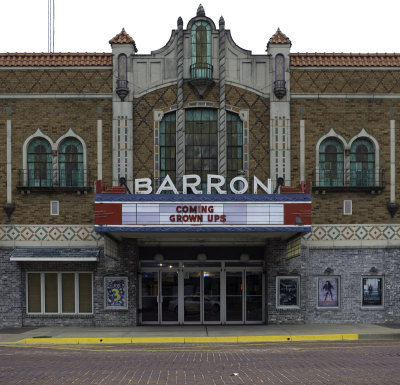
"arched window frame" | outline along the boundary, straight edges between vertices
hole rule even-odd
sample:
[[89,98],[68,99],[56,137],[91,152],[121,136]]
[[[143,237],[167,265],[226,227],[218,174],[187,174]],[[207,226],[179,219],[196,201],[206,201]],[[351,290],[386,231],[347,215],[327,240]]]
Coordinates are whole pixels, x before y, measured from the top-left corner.
[[[354,143],[361,139],[364,139],[369,141],[373,147],[375,152],[374,157],[374,174],[373,178],[369,178],[369,182],[373,184],[367,187],[374,186],[379,186],[381,181],[380,180],[380,165],[379,161],[380,157],[380,149],[378,141],[363,128],[358,134],[351,138],[348,144],[347,148],[350,154]],[[351,158],[349,168],[351,171]]]
[[[69,138],[73,138],[77,140],[81,144],[82,148],[82,160],[83,176],[82,180],[83,182],[83,186],[88,186],[88,177],[87,154],[87,150],[85,142],[78,134],[76,134],[72,128],[68,128],[70,129],[56,141],[55,145],[54,145],[57,150],[57,154],[59,152],[60,146],[63,142],[65,140]],[[57,162],[58,170],[60,170],[59,158],[57,156]],[[60,181],[61,183],[61,179],[60,177]]]
[[[84,185],[83,153],[83,147],[80,141],[72,137],[66,137],[60,144],[58,149],[59,181],[59,185],[62,187],[80,187]],[[74,149],[74,151],[70,150]]]
[[321,151],[321,147],[326,141],[330,139],[335,140],[341,145],[342,149],[343,156],[341,172],[341,177],[340,174],[340,170],[337,170],[341,179],[341,183],[336,186],[343,186],[344,180],[344,171],[346,167],[345,152],[346,146],[346,142],[344,138],[340,135],[336,133],[332,128],[327,134],[321,137],[318,141],[316,145],[316,152],[315,156],[316,164],[316,174],[315,178],[317,186],[324,186],[329,187],[330,185],[326,183],[326,178],[324,170],[321,169],[320,155]]
[[[202,20],[194,23],[191,29],[191,60],[192,64],[191,69],[191,75],[192,79],[195,78],[203,79],[206,78],[212,78],[212,46],[211,27],[209,23]],[[205,41],[200,41],[199,37],[198,28],[205,29]],[[204,55],[199,55],[199,51],[202,51],[203,47],[199,47],[199,45],[205,46],[205,50]]]
[[[32,187],[52,187],[52,151],[50,142],[46,138],[40,137],[34,137],[29,143],[27,147],[27,184]],[[34,150],[33,146],[37,148],[39,145],[44,147],[46,151],[42,152],[43,151],[38,152]],[[39,157],[41,158],[40,160],[36,159]]]
[[[23,144],[22,153],[22,159],[23,173],[22,178],[24,179],[20,182],[22,182],[24,186],[30,186],[34,187],[34,184],[31,184],[29,177],[28,153],[29,145],[34,141],[32,140],[40,138],[48,142],[51,148],[52,152],[54,151],[54,147],[52,139],[48,136],[42,132],[40,128],[38,128],[35,133],[26,138]],[[51,183],[50,186],[52,185]]]
[[[52,162],[52,187],[57,186],[59,181],[57,172],[59,168],[57,152],[60,144],[65,138],[70,137],[76,138],[82,145],[83,157],[83,170],[87,170],[88,169],[87,162],[87,148],[85,143],[83,139],[73,131],[72,127],[55,142],[47,135],[42,132],[39,127],[34,133],[26,138],[23,144],[22,149],[22,164],[23,170],[26,170],[23,175],[23,179],[21,181],[23,186],[29,186],[28,175],[28,149],[29,145],[34,139],[38,138],[42,138],[47,141],[50,145],[52,153],[51,152]],[[84,186],[88,188],[88,173],[85,171],[84,174]]]

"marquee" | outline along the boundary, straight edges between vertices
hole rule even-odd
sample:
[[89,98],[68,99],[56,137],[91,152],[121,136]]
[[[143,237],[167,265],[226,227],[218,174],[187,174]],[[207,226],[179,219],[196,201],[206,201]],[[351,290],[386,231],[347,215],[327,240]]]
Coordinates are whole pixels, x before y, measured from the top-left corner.
[[224,195],[210,194],[197,195],[153,194],[144,195],[138,194],[97,194],[95,200],[95,227],[97,232],[120,231],[279,231],[295,231],[302,232],[311,230],[311,198],[309,194],[246,194],[238,195],[228,194]]

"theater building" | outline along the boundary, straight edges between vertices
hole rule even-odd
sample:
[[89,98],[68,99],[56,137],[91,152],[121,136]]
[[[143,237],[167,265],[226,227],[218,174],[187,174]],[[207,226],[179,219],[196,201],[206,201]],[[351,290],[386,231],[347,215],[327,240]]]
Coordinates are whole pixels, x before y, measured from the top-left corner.
[[111,326],[218,324],[337,323],[355,322],[384,323],[400,322],[400,224],[398,210],[400,170],[398,122],[400,90],[400,54],[363,54],[291,53],[291,40],[278,29],[257,54],[237,46],[231,33],[221,16],[217,26],[200,5],[195,16],[185,24],[180,17],[165,46],[148,54],[139,54],[134,40],[124,29],[110,40],[110,53],[0,53],[0,202],[0,263],[1,271],[0,326],[74,325]]

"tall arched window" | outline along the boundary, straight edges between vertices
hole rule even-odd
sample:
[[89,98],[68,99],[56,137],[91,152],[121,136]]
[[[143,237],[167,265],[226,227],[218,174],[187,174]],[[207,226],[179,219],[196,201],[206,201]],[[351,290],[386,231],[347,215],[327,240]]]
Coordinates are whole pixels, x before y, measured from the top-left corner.
[[320,146],[319,153],[319,186],[328,186],[332,187],[337,186],[343,186],[344,183],[343,176],[344,159],[343,146],[341,142],[335,138],[328,138],[323,141]]
[[350,158],[350,180],[351,186],[373,186],[374,184],[375,154],[374,147],[370,140],[363,138],[357,140],[353,143],[351,147]]
[[211,51],[211,27],[207,22],[203,21],[197,21],[192,27],[191,38],[192,54],[191,77],[193,79],[199,78],[202,79],[206,78],[208,79],[212,78]]
[[286,95],[285,69],[285,58],[282,54],[278,54],[275,58],[275,72],[274,91],[275,95],[280,99]]
[[75,187],[84,185],[83,154],[83,150],[82,145],[80,141],[74,138],[67,138],[60,143],[59,150],[59,174],[60,186],[66,187],[67,186],[73,186]]
[[227,114],[227,174],[227,180],[230,180],[238,175],[239,170],[243,170],[243,123],[237,114],[228,111]]
[[118,79],[122,81],[126,81],[127,79],[127,56],[124,54],[120,54],[118,57]]
[[51,147],[49,143],[46,139],[42,138],[35,138],[29,143],[28,150],[27,164],[28,168],[28,186],[43,187],[47,187],[52,186],[52,152]]
[[218,141],[217,118],[217,109],[187,109],[185,116],[185,138],[186,142],[185,151],[185,174],[196,174],[200,176],[202,181],[202,190],[206,191],[207,174],[218,174]]

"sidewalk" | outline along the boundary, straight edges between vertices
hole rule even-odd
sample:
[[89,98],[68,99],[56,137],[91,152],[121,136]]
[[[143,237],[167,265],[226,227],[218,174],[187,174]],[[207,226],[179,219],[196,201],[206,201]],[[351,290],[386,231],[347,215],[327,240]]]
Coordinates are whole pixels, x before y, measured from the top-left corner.
[[127,327],[77,327],[69,326],[5,329],[0,329],[0,344],[16,343],[21,344],[51,344],[128,343],[196,343],[227,342],[231,343],[250,342],[262,342],[336,340],[381,339],[400,339],[400,325],[348,324],[308,324],[304,325],[241,325],[217,326],[213,325],[185,326],[149,326]]

